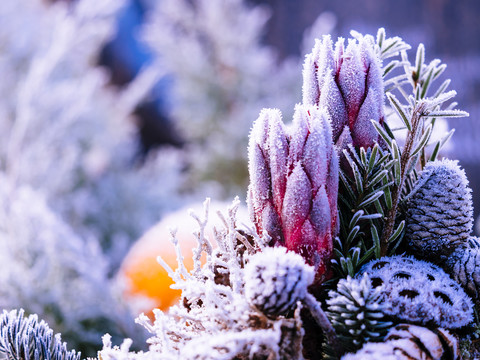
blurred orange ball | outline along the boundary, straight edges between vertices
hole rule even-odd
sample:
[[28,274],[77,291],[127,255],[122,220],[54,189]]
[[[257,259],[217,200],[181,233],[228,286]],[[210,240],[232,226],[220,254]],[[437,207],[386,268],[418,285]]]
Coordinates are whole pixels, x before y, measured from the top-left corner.
[[[177,228],[177,236],[183,257],[185,266],[190,272],[193,268],[193,249],[199,245],[193,233],[198,230],[199,225],[188,213],[188,208],[184,208],[166,216],[158,223],[149,230],[134,244],[124,260],[119,272],[120,279],[125,282],[126,286],[124,294],[127,299],[133,301],[144,296],[152,303],[148,309],[144,304],[138,311],[149,313],[155,308],[166,310],[178,301],[182,291],[169,288],[173,283],[167,272],[156,260],[159,255],[174,271],[178,267],[176,250],[170,239],[171,238],[170,229]],[[225,213],[230,204],[224,203],[211,203],[209,221],[206,232],[206,236],[215,247],[216,243],[213,239],[213,226],[221,226],[221,222],[216,213],[217,209]],[[202,204],[197,204],[192,207],[195,213],[202,219],[204,211]],[[246,208],[240,208],[238,216],[240,223],[248,218]],[[201,260],[205,261],[205,254]]]

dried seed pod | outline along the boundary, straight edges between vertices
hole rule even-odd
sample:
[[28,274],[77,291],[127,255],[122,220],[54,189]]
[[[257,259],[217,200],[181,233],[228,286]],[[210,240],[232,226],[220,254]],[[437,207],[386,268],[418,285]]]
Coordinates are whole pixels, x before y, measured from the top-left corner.
[[429,162],[421,174],[409,200],[406,221],[406,238],[413,252],[418,256],[436,263],[446,260],[455,249],[469,238],[473,224],[473,209],[471,193],[464,170],[459,167],[456,161],[448,160]]
[[472,321],[473,307],[472,301],[458,283],[453,280],[439,267],[430,263],[417,260],[412,257],[393,256],[395,257],[386,257],[372,261],[365,266],[363,271],[369,274],[374,286],[384,285],[383,292],[385,296],[385,313],[402,320],[423,324],[433,324],[447,328],[457,328],[467,325]]
[[354,354],[348,354],[341,359],[344,360],[369,360],[373,359],[392,360],[416,360],[429,359],[433,360],[450,359],[456,360],[459,356],[458,343],[456,338],[447,331],[441,328],[432,330],[427,328],[410,324],[399,324],[390,330],[383,343],[368,343],[360,350]]
[[445,262],[444,267],[447,272],[459,283],[460,283],[469,295],[478,302],[480,295],[480,239],[476,237],[472,237],[462,246],[458,247],[449,259]]
[[245,295],[249,303],[266,315],[272,317],[285,314],[295,308],[297,301],[303,300],[307,293],[307,287],[314,281],[314,272],[313,267],[307,265],[301,256],[293,252],[288,251],[283,247],[277,247],[273,248],[266,248],[261,252],[254,254],[245,267]]

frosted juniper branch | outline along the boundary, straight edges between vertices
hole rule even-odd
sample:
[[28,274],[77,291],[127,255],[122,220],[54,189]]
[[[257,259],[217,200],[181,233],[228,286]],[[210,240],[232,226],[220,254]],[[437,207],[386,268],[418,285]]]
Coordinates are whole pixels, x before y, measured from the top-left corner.
[[392,190],[392,206],[389,210],[387,216],[380,241],[381,256],[386,256],[388,250],[389,240],[393,232],[400,197],[405,181],[413,147],[421,122],[422,115],[424,117],[427,105],[425,101],[419,101],[412,112],[411,126],[411,130],[408,131],[404,147],[400,159],[400,181],[394,184]]

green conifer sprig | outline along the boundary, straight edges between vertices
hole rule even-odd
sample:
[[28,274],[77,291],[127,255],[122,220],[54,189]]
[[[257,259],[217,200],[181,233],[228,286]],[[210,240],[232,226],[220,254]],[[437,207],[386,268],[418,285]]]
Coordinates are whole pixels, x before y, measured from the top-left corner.
[[334,327],[342,347],[347,352],[352,352],[358,350],[365,342],[371,342],[382,341],[387,332],[393,326],[392,322],[386,320],[383,311],[382,287],[374,287],[368,275],[364,274],[361,278],[354,278],[348,277],[339,281],[336,291],[329,291],[328,308],[327,315]]
[[[335,273],[340,278],[351,277],[355,276],[362,266],[370,260],[381,257],[379,234],[381,234],[385,215],[392,205],[390,189],[395,181],[393,177],[395,162],[391,157],[389,153],[382,150],[378,144],[367,150],[360,148],[358,154],[353,147],[343,152],[353,175],[350,176],[341,170],[340,177],[339,205],[340,211],[340,233],[335,242],[335,252],[336,258],[332,261]],[[391,251],[396,249],[403,234],[404,223],[401,221],[389,241]]]

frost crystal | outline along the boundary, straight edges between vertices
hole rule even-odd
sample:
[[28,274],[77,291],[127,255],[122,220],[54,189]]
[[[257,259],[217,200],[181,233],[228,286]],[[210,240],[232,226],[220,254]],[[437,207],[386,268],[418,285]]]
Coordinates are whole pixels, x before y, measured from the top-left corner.
[[458,358],[459,353],[458,344],[456,338],[447,331],[441,328],[432,330],[427,328],[409,324],[399,324],[390,330],[383,343],[368,343],[360,350],[354,354],[348,354],[341,359],[344,360],[370,360],[374,359],[391,360],[402,360],[425,359],[439,360],[448,358],[454,360]]
[[274,248],[267,248],[253,256],[245,268],[245,294],[249,302],[265,314],[275,316],[287,313],[295,308],[297,301],[303,300],[307,293],[307,287],[313,282],[314,276],[313,268],[305,264],[303,258],[299,255],[292,252],[288,252],[284,247],[276,247]]
[[457,328],[467,325],[472,321],[473,305],[471,300],[460,286],[441,269],[433,264],[427,262],[416,260],[412,257],[392,256],[372,261],[365,266],[363,271],[369,275],[374,286],[384,285],[383,293],[385,297],[385,313],[403,320],[424,324],[433,323],[444,328]]
[[471,234],[473,223],[473,207],[471,193],[465,173],[458,165],[456,161],[448,160],[442,160],[428,163],[421,174],[409,200],[406,221],[406,237],[413,252],[421,257],[437,262],[445,260],[455,249],[458,245],[464,243]]
[[313,51],[306,57],[303,73],[303,104],[308,105],[314,105],[327,110],[332,119],[333,140],[341,148],[347,148],[348,143],[361,147],[372,147],[379,138],[371,119],[383,124],[384,116],[384,90],[381,61],[375,50],[374,39],[370,36],[358,36],[355,40],[351,38],[345,48],[343,37],[337,41],[334,48],[330,36],[324,36],[322,40],[317,39]]
[[282,245],[302,255],[308,264],[313,265],[316,270],[317,281],[321,281],[328,276],[328,262],[332,255],[332,240],[337,230],[338,162],[331,138],[330,122],[326,113],[311,106],[297,105],[292,125],[288,130],[284,128],[279,110],[263,110],[252,128],[249,147],[249,163],[250,183],[248,200],[249,210],[258,232],[262,234],[266,233],[272,238],[271,245]]

